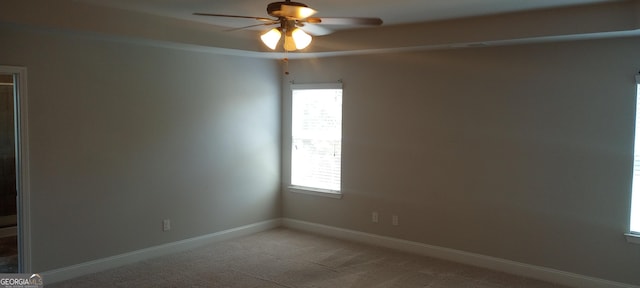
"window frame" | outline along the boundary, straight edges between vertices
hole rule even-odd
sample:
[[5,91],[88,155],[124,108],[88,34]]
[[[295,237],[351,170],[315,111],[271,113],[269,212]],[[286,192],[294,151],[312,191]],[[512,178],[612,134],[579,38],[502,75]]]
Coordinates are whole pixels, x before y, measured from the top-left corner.
[[[315,89],[319,90],[328,89],[338,89],[343,90],[342,82],[330,83],[295,84],[291,82],[289,89],[290,108],[288,112],[289,121],[288,134],[288,159],[289,169],[287,177],[288,191],[291,192],[309,195],[320,196],[332,198],[341,199],[343,195],[342,178],[342,154],[340,161],[340,186],[339,190],[332,190],[305,186],[293,185],[292,182],[293,160],[293,152],[292,148],[293,138],[293,98],[294,90],[310,90]],[[340,145],[343,146],[342,137],[343,130],[341,124],[340,131],[341,136],[340,139]],[[343,112],[342,107],[345,105],[341,105],[341,115]]]
[[[634,118],[635,122],[634,144],[633,163],[633,168],[631,196],[629,223],[629,232],[625,234],[628,242],[631,243],[640,244],[640,227],[634,227],[638,229],[634,231],[632,226],[633,222],[633,216],[637,216],[640,215],[640,211],[634,211],[634,206],[636,210],[640,210],[640,177],[636,178],[635,174],[640,171],[636,171],[636,154],[640,154],[640,151],[636,151],[636,147],[639,146],[638,140],[640,131],[640,115],[638,114],[640,110],[640,74],[635,76],[636,84],[636,114]],[[636,226],[640,226],[638,223]]]

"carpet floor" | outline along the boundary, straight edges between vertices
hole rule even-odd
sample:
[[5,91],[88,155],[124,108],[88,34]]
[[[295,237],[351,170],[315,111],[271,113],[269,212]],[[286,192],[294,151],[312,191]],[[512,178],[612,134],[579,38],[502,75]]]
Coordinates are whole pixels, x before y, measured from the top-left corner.
[[294,288],[354,287],[371,288],[396,287],[425,287],[434,288],[457,287],[492,288],[520,287],[525,288],[559,288],[564,286],[455,263],[321,236],[293,230],[279,228],[224,242],[215,243],[184,252],[152,259],[54,284],[44,284],[49,288],[86,287],[182,287]]

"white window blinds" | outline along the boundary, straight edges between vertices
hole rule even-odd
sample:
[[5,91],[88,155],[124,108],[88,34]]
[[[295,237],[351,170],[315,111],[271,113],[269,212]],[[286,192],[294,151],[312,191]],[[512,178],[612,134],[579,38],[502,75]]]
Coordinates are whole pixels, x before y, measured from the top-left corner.
[[328,192],[340,192],[341,182],[342,97],[342,87],[340,83],[335,84],[292,84],[292,136],[291,159],[291,185],[299,187],[317,190],[328,190]]

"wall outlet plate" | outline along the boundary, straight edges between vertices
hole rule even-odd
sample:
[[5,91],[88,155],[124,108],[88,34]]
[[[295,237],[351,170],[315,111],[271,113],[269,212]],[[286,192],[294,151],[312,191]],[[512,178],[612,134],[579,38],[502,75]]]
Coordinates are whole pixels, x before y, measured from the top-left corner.
[[162,231],[167,231],[171,229],[171,224],[170,219],[164,219],[162,223]]

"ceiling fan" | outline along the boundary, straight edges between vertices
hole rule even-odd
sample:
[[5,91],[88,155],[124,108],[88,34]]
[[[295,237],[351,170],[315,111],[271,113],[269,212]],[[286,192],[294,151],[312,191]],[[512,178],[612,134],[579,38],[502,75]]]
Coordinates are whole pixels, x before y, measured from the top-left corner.
[[307,47],[312,41],[312,35],[316,36],[325,35],[333,31],[318,25],[347,25],[370,26],[379,26],[384,22],[379,18],[355,17],[312,17],[317,11],[302,3],[286,0],[268,4],[267,9],[267,14],[274,18],[222,14],[204,13],[193,13],[194,15],[251,19],[257,20],[263,23],[237,28],[231,30],[237,30],[260,26],[280,25],[272,29],[261,35],[262,42],[271,49],[275,51],[283,33],[284,35],[284,51],[291,51],[300,50]]

